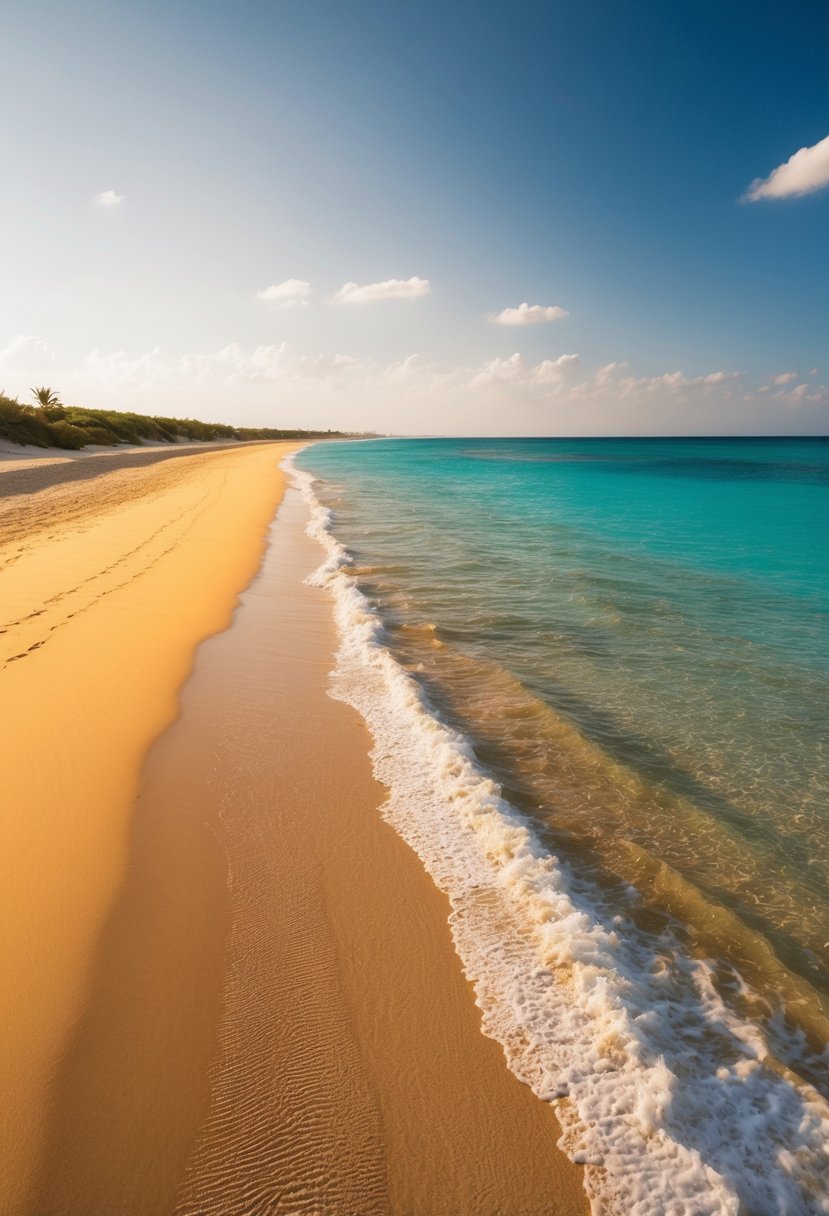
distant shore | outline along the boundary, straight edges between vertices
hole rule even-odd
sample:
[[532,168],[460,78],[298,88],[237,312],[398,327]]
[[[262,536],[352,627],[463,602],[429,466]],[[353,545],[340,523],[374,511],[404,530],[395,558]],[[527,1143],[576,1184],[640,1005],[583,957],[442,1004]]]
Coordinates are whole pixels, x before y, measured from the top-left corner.
[[[101,475],[62,481],[66,459],[13,461],[0,476],[0,580],[5,610],[0,675],[9,818],[3,828],[4,982],[0,1091],[5,1113],[1,1209],[17,1216],[110,1216],[114,1212],[231,1216],[248,1212],[396,1213],[541,1216],[586,1211],[580,1170],[558,1152],[554,1113],[508,1072],[499,1047],[480,1033],[480,1016],[450,942],[447,906],[416,858],[377,813],[384,791],[371,779],[366,731],[352,710],[324,695],[336,640],[327,598],[301,582],[321,554],[303,534],[304,511],[293,492],[280,510],[264,566],[227,630],[238,597],[261,562],[265,530],[284,489],[277,460],[295,445],[174,448],[173,460],[133,451],[80,458]],[[28,484],[3,496],[3,479],[22,475]]]

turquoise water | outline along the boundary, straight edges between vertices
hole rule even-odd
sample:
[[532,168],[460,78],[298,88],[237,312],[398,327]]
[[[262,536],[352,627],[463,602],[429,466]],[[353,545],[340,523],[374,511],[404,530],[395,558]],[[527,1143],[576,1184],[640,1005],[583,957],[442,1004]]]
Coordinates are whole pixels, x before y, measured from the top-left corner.
[[829,1023],[829,754],[826,742],[829,695],[829,443],[808,439],[614,440],[458,440],[383,440],[317,445],[300,454],[296,465],[316,477],[315,496],[332,512],[331,531],[350,556],[348,575],[379,616],[384,645],[424,693],[436,716],[468,740],[478,764],[606,915],[623,914],[641,940],[653,939],[655,958],[667,928],[681,949],[709,966],[717,992],[734,1014],[762,1028],[778,1060],[829,1094],[824,1051]]

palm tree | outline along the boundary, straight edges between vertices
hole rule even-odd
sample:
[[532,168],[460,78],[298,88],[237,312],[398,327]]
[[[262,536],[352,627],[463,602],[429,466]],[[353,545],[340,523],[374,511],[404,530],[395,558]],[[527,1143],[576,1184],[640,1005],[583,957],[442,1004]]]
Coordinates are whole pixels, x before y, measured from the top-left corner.
[[48,422],[60,421],[66,418],[67,414],[66,408],[60,401],[57,393],[48,387],[38,387],[30,390],[37,403],[37,406],[27,407],[33,411],[38,411],[42,419]]
[[59,400],[58,394],[48,387],[39,387],[30,389],[30,391],[40,407],[44,409],[61,404]]

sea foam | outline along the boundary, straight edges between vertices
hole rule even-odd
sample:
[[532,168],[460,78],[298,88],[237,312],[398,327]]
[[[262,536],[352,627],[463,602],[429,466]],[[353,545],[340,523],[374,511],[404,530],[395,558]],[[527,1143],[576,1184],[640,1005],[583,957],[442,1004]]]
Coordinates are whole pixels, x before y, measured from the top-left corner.
[[417,679],[398,664],[385,644],[382,620],[350,574],[353,558],[332,532],[333,514],[316,499],[313,477],[286,462],[312,514],[307,532],[325,549],[325,561],[308,580],[332,593],[341,642],[330,693],[359,710],[372,734],[374,772],[390,793],[381,813],[418,854],[451,903],[450,929],[466,974],[473,984],[486,1033],[502,1044],[509,1066],[541,1099],[554,1102],[563,1133],[559,1146],[585,1169],[585,1186],[595,1212],[606,1216],[796,1216],[829,1212],[829,1104],[812,1088],[776,1066],[760,1028],[733,1013],[717,991],[711,966],[686,954],[669,932],[649,938],[548,852],[477,761],[471,741],[442,721]]

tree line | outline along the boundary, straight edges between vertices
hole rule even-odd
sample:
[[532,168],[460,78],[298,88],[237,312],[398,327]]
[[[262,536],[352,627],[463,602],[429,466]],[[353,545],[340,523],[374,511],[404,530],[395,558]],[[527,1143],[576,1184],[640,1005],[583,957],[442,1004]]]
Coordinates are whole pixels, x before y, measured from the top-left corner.
[[295,429],[238,427],[227,424],[169,417],[64,405],[50,386],[32,388],[33,403],[29,404],[0,392],[0,438],[16,443],[78,451],[88,445],[140,444],[148,442],[171,443],[187,441],[238,441],[348,436],[345,432]]

